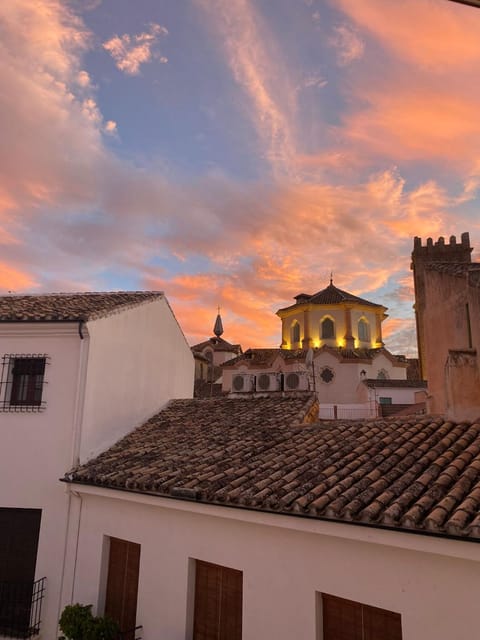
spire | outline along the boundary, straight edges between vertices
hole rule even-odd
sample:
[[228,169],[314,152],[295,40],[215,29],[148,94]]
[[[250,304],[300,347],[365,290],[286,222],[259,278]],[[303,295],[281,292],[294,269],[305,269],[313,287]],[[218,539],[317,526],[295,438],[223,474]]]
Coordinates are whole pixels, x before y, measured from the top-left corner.
[[330,274],[330,285],[333,285],[333,270]]
[[220,314],[220,307],[218,307],[218,312],[215,323],[213,331],[215,335],[219,338],[223,333],[224,331],[222,322]]

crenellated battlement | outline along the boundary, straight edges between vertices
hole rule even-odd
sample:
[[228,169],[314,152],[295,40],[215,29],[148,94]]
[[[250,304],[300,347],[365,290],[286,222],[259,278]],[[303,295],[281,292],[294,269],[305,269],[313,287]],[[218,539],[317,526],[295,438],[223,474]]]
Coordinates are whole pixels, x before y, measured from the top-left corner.
[[432,238],[427,238],[426,245],[422,245],[422,240],[419,236],[414,238],[414,245],[412,255],[412,263],[427,262],[471,262],[471,253],[473,249],[470,245],[470,240],[468,231],[461,234],[461,241],[457,243],[456,236],[451,235],[447,244],[444,237],[439,237],[435,243]]

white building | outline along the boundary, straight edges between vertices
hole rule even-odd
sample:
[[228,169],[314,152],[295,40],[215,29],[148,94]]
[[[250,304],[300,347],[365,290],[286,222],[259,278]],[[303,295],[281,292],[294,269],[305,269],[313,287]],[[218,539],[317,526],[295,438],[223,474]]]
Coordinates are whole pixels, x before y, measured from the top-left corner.
[[[358,419],[380,415],[381,398],[388,397],[391,403],[415,404],[415,392],[426,387],[422,381],[410,381],[406,379],[407,362],[404,358],[393,355],[383,347],[370,350],[350,350],[325,345],[311,351],[312,361],[308,364],[307,357],[308,351],[304,349],[248,349],[243,354],[223,364],[223,390],[234,394],[249,395],[267,394],[309,390],[315,392],[320,404],[320,418]],[[373,380],[388,383],[389,394],[368,393],[366,383]]]
[[337,288],[331,280],[328,286],[314,295],[302,294],[295,296],[296,303],[277,312],[282,322],[282,340],[280,349],[249,349],[236,357],[223,363],[222,390],[226,393],[256,393],[310,390],[316,392],[320,405],[320,418],[358,419],[380,415],[381,409],[359,383],[371,379],[388,380],[394,396],[408,397],[406,403],[414,405],[416,391],[425,385],[418,380],[418,389],[413,389],[414,385],[406,385],[408,363],[405,357],[393,355],[385,348],[382,335],[382,322],[387,317],[386,308]]
[[[41,637],[50,640],[56,637],[59,614],[64,601],[70,601],[70,594],[61,591],[65,586],[64,563],[67,550],[67,530],[78,521],[71,495],[58,481],[66,469],[86,461],[108,447],[126,433],[156,413],[171,397],[192,397],[194,365],[189,347],[164,295],[158,292],[119,292],[14,296],[0,297],[0,356],[2,365],[0,383],[0,634],[27,638],[37,633],[41,616]],[[32,587],[37,604],[31,608]],[[24,583],[22,587],[13,587],[13,583]],[[43,598],[40,616],[38,607]]]
[[139,626],[142,640],[195,640],[214,637],[224,640],[268,640],[362,638],[378,640],[470,640],[477,635],[480,567],[480,518],[479,512],[480,424],[456,424],[432,418],[356,423],[311,423],[315,407],[311,393],[300,397],[228,398],[170,403],[161,413],[101,455],[65,476],[74,501],[81,501],[82,515],[70,541],[67,563],[77,571],[70,573],[72,601],[87,603]]

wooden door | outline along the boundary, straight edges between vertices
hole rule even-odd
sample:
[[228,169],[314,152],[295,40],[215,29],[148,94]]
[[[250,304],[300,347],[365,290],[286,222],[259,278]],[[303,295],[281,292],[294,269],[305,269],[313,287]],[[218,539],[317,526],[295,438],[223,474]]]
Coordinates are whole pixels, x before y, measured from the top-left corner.
[[194,618],[194,640],[241,640],[242,634],[242,587],[243,575],[241,571],[197,560],[196,568]]
[[133,640],[135,636],[136,617],[140,556],[140,545],[135,543],[111,537],[110,545],[105,607],[105,613],[118,623],[122,632],[129,631],[124,640]]

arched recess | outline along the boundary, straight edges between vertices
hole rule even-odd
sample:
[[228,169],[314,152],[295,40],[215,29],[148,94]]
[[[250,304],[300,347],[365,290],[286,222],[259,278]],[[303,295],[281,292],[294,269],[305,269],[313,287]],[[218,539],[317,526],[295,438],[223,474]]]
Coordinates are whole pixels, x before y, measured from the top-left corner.
[[291,338],[291,342],[292,344],[299,343],[300,341],[300,324],[295,319],[292,323],[290,332]]
[[358,337],[359,341],[364,342],[370,342],[370,327],[368,321],[362,317],[358,322]]
[[335,339],[335,323],[333,319],[329,316],[325,316],[320,323],[320,339]]

